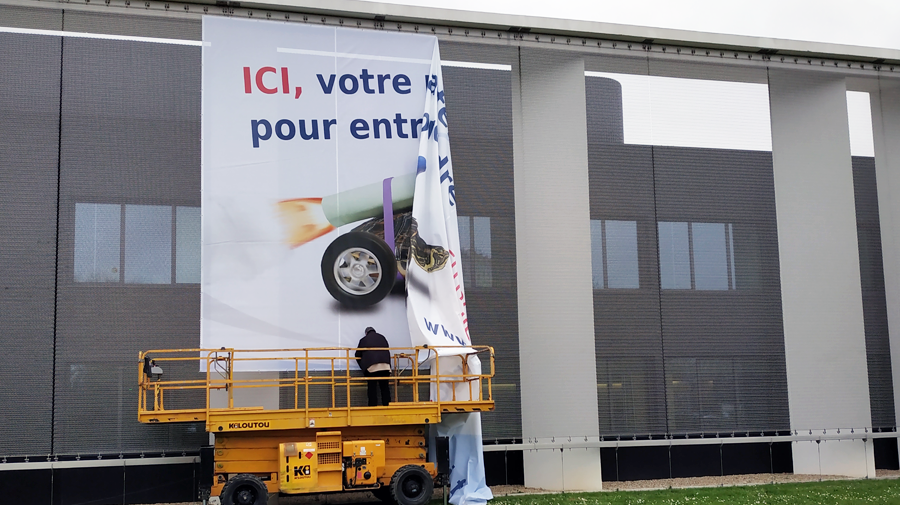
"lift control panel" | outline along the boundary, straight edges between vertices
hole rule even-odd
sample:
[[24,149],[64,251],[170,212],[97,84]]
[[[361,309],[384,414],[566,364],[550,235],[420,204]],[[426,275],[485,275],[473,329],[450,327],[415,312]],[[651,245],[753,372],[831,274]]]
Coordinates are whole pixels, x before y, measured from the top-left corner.
[[385,445],[383,440],[358,440],[343,442],[343,453],[345,462],[349,463],[345,471],[348,487],[366,487],[377,486],[377,479],[385,465]]

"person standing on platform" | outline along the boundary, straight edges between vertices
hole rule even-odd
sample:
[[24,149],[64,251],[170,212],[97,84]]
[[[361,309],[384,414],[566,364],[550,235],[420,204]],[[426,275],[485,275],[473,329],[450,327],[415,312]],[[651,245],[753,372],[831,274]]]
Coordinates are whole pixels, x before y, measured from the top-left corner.
[[359,341],[355,355],[358,360],[358,364],[363,371],[363,375],[367,378],[368,406],[378,406],[378,391],[380,388],[382,405],[387,406],[391,400],[391,396],[388,378],[391,376],[390,355],[388,342],[384,336],[376,332],[374,328],[366,327],[364,336]]

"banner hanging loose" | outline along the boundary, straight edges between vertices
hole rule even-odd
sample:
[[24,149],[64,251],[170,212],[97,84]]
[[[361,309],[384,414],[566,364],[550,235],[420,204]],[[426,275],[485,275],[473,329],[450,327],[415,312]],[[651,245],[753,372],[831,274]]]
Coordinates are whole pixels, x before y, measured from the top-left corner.
[[[426,79],[426,92],[422,134],[420,138],[412,215],[413,223],[407,279],[407,313],[412,344],[438,348],[438,355],[431,367],[437,368],[437,360],[442,362],[441,374],[462,374],[464,361],[458,358],[466,355],[471,344],[469,332],[460,251],[458,227],[446,108],[438,44],[435,39],[430,75]],[[485,482],[480,413],[446,415],[437,427],[437,435],[450,437],[450,502],[455,505],[481,505],[493,497]],[[480,384],[472,388],[461,384],[457,386],[443,385],[432,390],[433,400],[455,394],[455,398],[480,393]],[[470,371],[480,371],[480,363],[476,355],[464,358]],[[444,356],[455,356],[450,359],[440,359]]]

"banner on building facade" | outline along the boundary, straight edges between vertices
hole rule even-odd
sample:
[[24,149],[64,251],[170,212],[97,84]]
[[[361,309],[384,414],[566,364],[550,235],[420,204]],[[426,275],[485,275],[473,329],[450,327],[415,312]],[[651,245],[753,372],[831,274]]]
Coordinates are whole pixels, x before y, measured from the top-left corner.
[[[202,210],[201,346],[206,348],[273,349],[355,346],[368,325],[386,336],[392,347],[429,345],[443,355],[463,353],[469,344],[447,119],[437,38],[428,36],[294,24],[207,17],[203,21]],[[435,429],[451,439],[451,502],[456,505],[483,504],[492,496],[485,484],[478,413],[449,417]],[[442,387],[432,391],[432,398],[465,393]],[[478,359],[472,356],[467,366],[480,371]]]
[[[367,326],[374,327],[396,347],[415,345],[462,345],[468,343],[449,152],[437,40],[432,36],[261,21],[206,17],[203,24],[202,346],[265,349],[355,346]],[[416,321],[411,340],[409,322]],[[407,287],[411,307],[407,316]]]

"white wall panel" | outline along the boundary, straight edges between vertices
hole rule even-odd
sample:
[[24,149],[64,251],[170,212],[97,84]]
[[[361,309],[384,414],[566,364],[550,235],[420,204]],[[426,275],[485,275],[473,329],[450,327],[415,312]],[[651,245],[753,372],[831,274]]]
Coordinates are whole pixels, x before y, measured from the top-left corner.
[[[598,430],[592,294],[584,65],[580,58],[570,55],[522,48],[517,65],[513,67],[513,109],[515,164],[516,217],[523,438],[566,436],[598,436]],[[553,489],[598,489],[600,485],[599,450],[592,450],[591,465],[582,471],[597,478],[580,481],[580,477],[566,476],[565,488],[561,475],[549,470],[562,464],[560,453],[525,453],[525,485]]]
[[[883,80],[877,93],[872,93],[872,108],[876,172],[881,230],[885,291],[887,305],[894,392],[900,391],[900,83],[889,83]],[[900,402],[895,401],[896,415],[900,419]]]
[[[862,428],[871,426],[857,235],[847,110],[846,85],[843,78],[819,74],[770,70],[770,99],[773,141],[773,153],[789,404],[792,430]],[[859,444],[847,450],[859,457],[833,452],[823,453],[821,464],[849,475],[867,474],[865,446]],[[808,451],[795,447],[794,469],[796,473],[817,473],[820,462],[810,457]],[[837,459],[859,462],[847,468],[837,464]]]
[[809,441],[797,442],[792,445],[795,473],[827,475],[843,475],[855,477],[875,477],[874,449],[872,440],[826,440],[821,442]]

